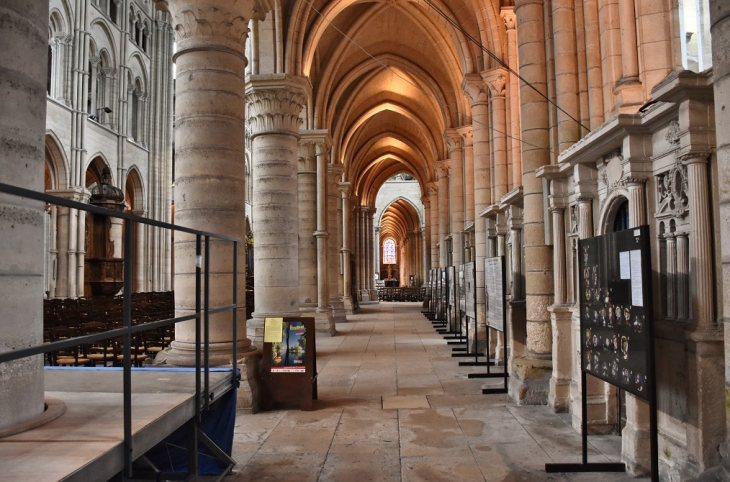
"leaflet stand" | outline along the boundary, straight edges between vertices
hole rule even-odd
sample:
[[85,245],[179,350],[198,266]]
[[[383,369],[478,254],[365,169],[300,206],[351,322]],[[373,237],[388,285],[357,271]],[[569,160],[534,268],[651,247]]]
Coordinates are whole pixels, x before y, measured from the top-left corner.
[[582,240],[578,244],[580,267],[580,317],[582,407],[582,464],[546,464],[545,469],[547,473],[568,472],[624,472],[626,466],[621,463],[587,463],[587,418],[586,380],[588,373],[648,401],[650,422],[651,481],[659,481],[658,466],[657,408],[653,328],[650,237],[649,225],[640,227]]
[[[486,373],[474,373],[468,374],[468,378],[504,378],[503,388],[489,388],[481,390],[483,394],[501,394],[508,393],[507,344],[506,336],[507,332],[507,323],[505,305],[506,282],[505,271],[505,256],[485,258],[485,294],[488,305],[487,316],[487,333],[486,356],[488,363]],[[504,333],[503,354],[504,365],[502,373],[492,373],[489,367],[495,364],[489,361],[490,357],[490,350],[489,327]]]
[[[315,324],[314,318],[287,317],[278,319],[283,325],[281,343],[264,342],[262,357],[261,390],[261,409],[265,411],[270,410],[273,404],[277,402],[299,404],[302,410],[308,411],[313,409],[313,400],[317,400],[317,380]],[[297,343],[303,338],[303,343]]]

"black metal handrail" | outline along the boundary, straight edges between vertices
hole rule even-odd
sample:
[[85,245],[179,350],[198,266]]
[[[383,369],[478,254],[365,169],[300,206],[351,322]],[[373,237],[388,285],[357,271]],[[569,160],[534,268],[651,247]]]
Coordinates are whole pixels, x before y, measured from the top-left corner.
[[[0,182],[0,192],[55,205],[63,206],[109,217],[124,219],[124,255],[122,307],[123,327],[102,332],[0,353],[0,363],[4,363],[107,339],[122,337],[124,346],[123,357],[124,453],[124,477],[130,479],[133,475],[132,466],[133,462],[131,392],[131,336],[137,333],[192,320],[196,322],[195,349],[195,425],[201,421],[202,409],[208,410],[210,406],[209,363],[209,315],[232,310],[232,364],[231,385],[234,389],[238,384],[236,364],[237,359],[238,257],[239,246],[242,240],[238,238],[202,231],[62,198],[6,184]],[[196,235],[196,305],[194,314],[136,325],[132,326],[132,310],[131,295],[132,263],[126,261],[134,259],[133,223],[137,223]],[[210,238],[233,242],[232,304],[210,309],[209,285],[210,269]],[[188,471],[198,475],[197,455],[191,453]],[[197,426],[192,432],[191,447],[197,447]],[[205,262],[204,270],[201,262],[203,241],[205,245]],[[201,301],[201,289],[204,278],[204,296]],[[201,362],[201,345],[205,347]],[[201,344],[201,323],[203,330],[203,339]],[[205,379],[201,384],[201,371]]]

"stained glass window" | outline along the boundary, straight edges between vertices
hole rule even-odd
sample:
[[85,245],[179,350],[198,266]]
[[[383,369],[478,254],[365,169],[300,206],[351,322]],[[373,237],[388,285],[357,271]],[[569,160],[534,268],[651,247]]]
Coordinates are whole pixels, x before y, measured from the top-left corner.
[[383,248],[383,254],[384,264],[396,264],[396,242],[391,238],[389,238],[384,241]]

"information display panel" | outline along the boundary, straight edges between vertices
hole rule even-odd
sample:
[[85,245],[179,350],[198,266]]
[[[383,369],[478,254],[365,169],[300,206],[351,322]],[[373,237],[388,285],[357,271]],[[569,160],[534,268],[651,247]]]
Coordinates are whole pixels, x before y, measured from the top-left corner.
[[441,319],[446,320],[447,314],[448,292],[448,287],[447,272],[445,268],[440,268],[440,276],[441,290],[440,294],[441,308]]
[[647,400],[654,381],[650,379],[653,371],[650,357],[653,352],[651,345],[653,322],[651,284],[651,263],[648,225],[636,228],[587,239],[579,240],[579,287],[581,315],[582,370]]
[[464,264],[464,281],[465,303],[465,310],[466,316],[476,320],[476,274],[475,263],[474,261]]
[[487,307],[487,325],[496,330],[501,331],[505,330],[504,322],[505,320],[505,299],[504,295],[505,275],[505,260],[503,256],[498,257],[484,258],[485,268],[484,274],[485,278],[485,287]]
[[448,306],[455,306],[457,297],[456,294],[456,284],[455,267],[450,265],[447,269],[448,289]]

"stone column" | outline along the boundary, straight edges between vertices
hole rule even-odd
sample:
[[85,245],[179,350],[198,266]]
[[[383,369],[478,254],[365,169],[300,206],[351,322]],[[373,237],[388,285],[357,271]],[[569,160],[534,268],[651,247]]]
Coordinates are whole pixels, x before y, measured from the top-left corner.
[[493,201],[497,202],[509,191],[508,168],[508,150],[506,133],[507,129],[506,106],[505,98],[507,81],[507,70],[498,68],[483,73],[483,78],[490,91],[490,103],[492,118],[492,145],[494,172],[493,178],[494,184]]
[[[580,431],[582,424],[582,417],[586,416],[591,433],[606,433],[613,429],[613,425],[606,423],[607,407],[605,383],[591,376],[587,376],[586,394],[588,409],[588,413],[583,415],[580,405],[582,397],[581,376],[582,365],[580,357],[576,356],[574,365],[572,380],[570,389],[571,393],[571,404],[572,424],[575,430]],[[590,195],[584,194],[576,198],[578,225],[577,233],[579,239],[586,239],[594,236],[593,217],[593,199]],[[576,347],[580,346],[581,339],[580,328],[580,312],[577,308],[572,317],[572,346]],[[575,183],[586,182],[579,178]]]
[[676,317],[680,320],[686,320],[690,317],[689,304],[689,281],[690,273],[689,250],[689,237],[687,233],[684,232],[676,234],[676,259],[675,294],[677,310]]
[[565,227],[564,222],[565,204],[561,201],[556,201],[553,197],[551,209],[553,224],[553,257],[555,294],[553,303],[548,309],[551,314],[551,318],[553,353],[553,368],[549,386],[548,404],[554,412],[568,412],[570,403],[570,387],[572,376],[572,360],[574,351],[571,336],[571,309],[566,303],[566,277]]
[[[730,2],[723,0],[709,0],[712,47],[714,102],[717,179],[713,189],[717,189],[717,204],[720,213],[715,218],[721,220],[719,228],[721,241],[717,255],[721,260],[722,268],[717,277],[721,277],[721,290],[719,294],[722,298],[719,314],[725,326],[724,335],[725,347],[730,346],[730,288],[730,225],[727,221],[730,217],[730,110],[727,106],[727,94],[730,90],[730,22]],[[723,467],[718,467],[708,475],[714,475],[716,480],[727,480],[730,476],[730,460],[726,458]],[[730,390],[730,350],[725,349],[725,388],[727,394]],[[730,428],[726,428],[725,446],[730,442]]]
[[477,327],[485,327],[484,260],[487,248],[486,229],[486,222],[484,218],[478,215],[492,203],[491,180],[490,144],[488,88],[479,74],[468,74],[461,85],[471,102],[473,131],[474,187],[474,207],[475,217],[474,221],[475,247],[477,306]]
[[[235,2],[231,0],[220,0],[202,4],[194,0],[157,0],[157,7],[170,12],[178,46],[174,59],[177,66],[175,140],[175,222],[187,227],[241,238],[245,237],[244,169],[245,143],[243,133],[246,124],[244,94],[245,44],[249,21],[254,13],[254,1]],[[239,354],[255,354],[254,349],[246,335],[245,304],[245,248],[240,245],[238,273],[231,273],[232,244],[210,239],[211,262],[210,301],[213,308],[231,303],[231,275],[238,277],[238,340],[232,340],[231,312],[224,312],[210,316],[210,362],[213,366],[231,363],[232,343],[237,343]],[[195,310],[195,237],[175,232],[175,303],[177,316],[189,315]],[[175,339],[167,353],[167,363],[191,366],[195,364],[195,321],[176,324]],[[242,388],[239,401],[255,409],[256,397],[252,370],[244,369],[244,379],[249,381]],[[203,23],[207,29],[198,28]]]
[[627,181],[627,186],[629,201],[629,221],[632,227],[637,227],[646,224],[646,212],[645,187],[644,187],[646,180],[629,178]]
[[667,318],[673,320],[677,318],[677,298],[676,294],[677,260],[677,255],[676,238],[674,233],[670,233],[666,235],[667,261],[667,272],[666,276],[667,280],[667,294]]
[[[43,193],[44,185],[44,143],[46,112],[46,79],[48,36],[48,1],[39,0],[8,0],[0,3],[0,16],[3,20],[0,36],[0,85],[3,107],[0,117],[0,182]],[[0,317],[3,321],[0,339],[0,353],[43,343],[43,316],[44,204],[2,194],[0,198],[0,243],[3,247],[3,255],[0,261],[0,279],[3,301],[0,305]],[[0,365],[2,384],[0,395],[0,428],[20,424],[44,413],[43,356],[36,356]]]
[[462,135],[464,162],[463,174],[464,210],[464,227],[474,222],[474,167],[473,144],[473,130],[472,126],[465,126],[458,129],[458,132]]
[[700,471],[720,463],[720,455],[717,448],[725,439],[725,393],[721,384],[724,359],[723,327],[717,324],[715,318],[715,284],[712,252],[714,231],[710,210],[710,187],[708,179],[708,167],[709,151],[688,153],[681,158],[687,164],[687,178],[691,232],[689,239],[691,326],[685,334],[688,339],[688,391],[690,407],[687,426],[689,457]]
[[557,110],[558,152],[562,152],[580,139],[581,135],[580,125],[574,120],[580,118],[580,111],[578,77],[575,14],[574,0],[553,0],[552,5],[555,73],[556,103],[562,108]]
[[[533,404],[543,404],[547,402],[551,366],[552,340],[550,317],[547,307],[552,304],[553,282],[552,255],[550,247],[545,245],[542,184],[535,174],[537,169],[550,163],[550,154],[544,147],[549,145],[549,111],[546,101],[523,81],[520,89],[521,109],[521,137],[524,142],[522,155],[524,223],[523,236],[525,259],[526,352],[524,358],[514,359],[513,374],[510,380],[510,393],[520,403]],[[520,74],[539,91],[547,92],[546,61],[544,45],[545,33],[543,7],[541,3],[530,0],[515,0],[515,11],[519,28],[517,32],[520,69]]]
[[298,220],[299,224],[298,243],[299,310],[308,312],[306,316],[311,316],[315,307],[326,311],[327,302],[320,292],[327,287],[321,284],[318,262],[318,250],[320,241],[317,237],[317,180],[317,164],[315,150],[315,142],[304,136],[299,145],[298,170],[297,174],[298,182]]
[[[422,195],[421,200],[424,207],[423,231],[423,245],[422,249],[424,281],[428,282],[428,274],[431,268],[431,240],[432,226],[430,216],[431,211],[429,195]],[[427,192],[427,187],[422,191]]]
[[[622,461],[626,463],[629,472],[636,475],[648,473],[651,467],[650,448],[649,406],[648,402],[638,398],[635,395],[625,392],[626,416],[626,425],[622,433]],[[643,181],[628,179],[629,199],[629,224],[631,228],[640,226],[645,220],[645,201],[643,195]]]
[[[517,76],[509,75],[509,103],[510,111],[509,124],[511,135],[509,142],[509,148],[511,152],[512,180],[512,187],[522,186],[522,177],[521,144],[517,134],[520,132],[520,112],[519,81]],[[516,18],[513,7],[502,7],[501,16],[504,22],[506,31],[508,56],[508,66],[515,71],[519,69],[517,53],[517,45]]]
[[447,131],[445,135],[446,141],[449,148],[450,159],[449,194],[450,219],[451,219],[450,227],[452,238],[452,265],[457,267],[462,264],[462,253],[461,232],[464,228],[464,215],[463,208],[464,204],[463,173],[463,156],[461,135],[457,131],[452,129]]
[[367,284],[368,259],[366,226],[367,227],[366,219],[368,208],[367,206],[359,206],[357,211],[358,217],[358,262],[359,274],[358,279],[360,284],[359,288],[361,296],[361,301],[370,301],[370,296]]
[[510,263],[507,267],[510,285],[508,289],[510,293],[509,314],[507,318],[511,320],[510,329],[510,345],[508,367],[512,365],[513,359],[525,357],[525,339],[524,306],[523,302],[524,298],[522,266],[522,215],[519,208],[511,205],[506,211],[508,227],[510,231],[510,251],[509,255]]
[[[145,292],[145,250],[146,246],[145,239],[145,225],[135,223],[134,227],[135,231],[133,237],[135,244],[134,252],[135,258],[135,265],[133,291],[137,292]],[[135,210],[130,213],[142,217],[146,216],[146,212],[141,210]],[[83,293],[83,284],[80,292]],[[79,248],[83,245],[79,242]]]
[[343,285],[344,297],[343,295],[344,308],[347,314],[352,314],[354,305],[351,295],[352,291],[351,281],[350,260],[351,253],[350,246],[349,233],[351,208],[349,200],[349,196],[350,182],[339,182],[338,186],[340,193],[342,208],[342,246],[340,250],[343,267]]
[[439,253],[439,265],[445,268],[448,264],[448,252],[446,239],[448,235],[450,223],[449,222],[449,172],[450,164],[448,160],[444,160],[437,166],[438,180],[438,190],[439,242],[440,246]]
[[256,246],[254,263],[256,276],[255,305],[250,333],[257,341],[263,337],[263,323],[265,317],[298,316],[298,227],[297,202],[296,160],[301,120],[299,116],[308,96],[308,86],[305,79],[286,75],[266,75],[262,76],[251,76],[246,86],[246,96],[252,148],[253,176],[253,201],[252,212],[256,225],[254,236]]
[[[329,233],[327,252],[327,264],[324,268],[328,271],[329,289],[329,297],[328,301],[330,308],[329,315],[331,319],[329,332],[331,336],[336,333],[335,324],[346,322],[346,318],[343,297],[344,293],[340,291],[345,286],[341,283],[340,260],[341,249],[340,244],[341,235],[340,230],[341,223],[339,206],[340,196],[338,184],[341,180],[343,169],[342,164],[334,164],[327,161],[325,184],[326,203],[324,207],[327,211],[327,222],[326,226]],[[322,150],[321,155],[329,161],[329,151]]]
[[588,90],[588,100],[590,124],[589,127],[592,130],[597,128],[604,122],[604,108],[601,47],[600,43],[601,27],[599,21],[599,17],[598,0],[584,0],[583,5],[583,15],[586,51],[586,74]]
[[375,264],[376,259],[375,250],[379,243],[377,239],[377,234],[374,228],[374,215],[377,209],[373,208],[369,208],[366,215],[367,225],[368,247],[367,259],[368,261],[368,277],[367,282],[369,291],[370,299],[377,302],[378,297],[374,282]]
[[438,249],[439,237],[439,219],[438,212],[439,208],[438,199],[438,191],[436,183],[431,182],[427,184],[427,188],[429,199],[428,205],[429,205],[431,240],[431,267],[435,269],[439,267],[439,253]]

